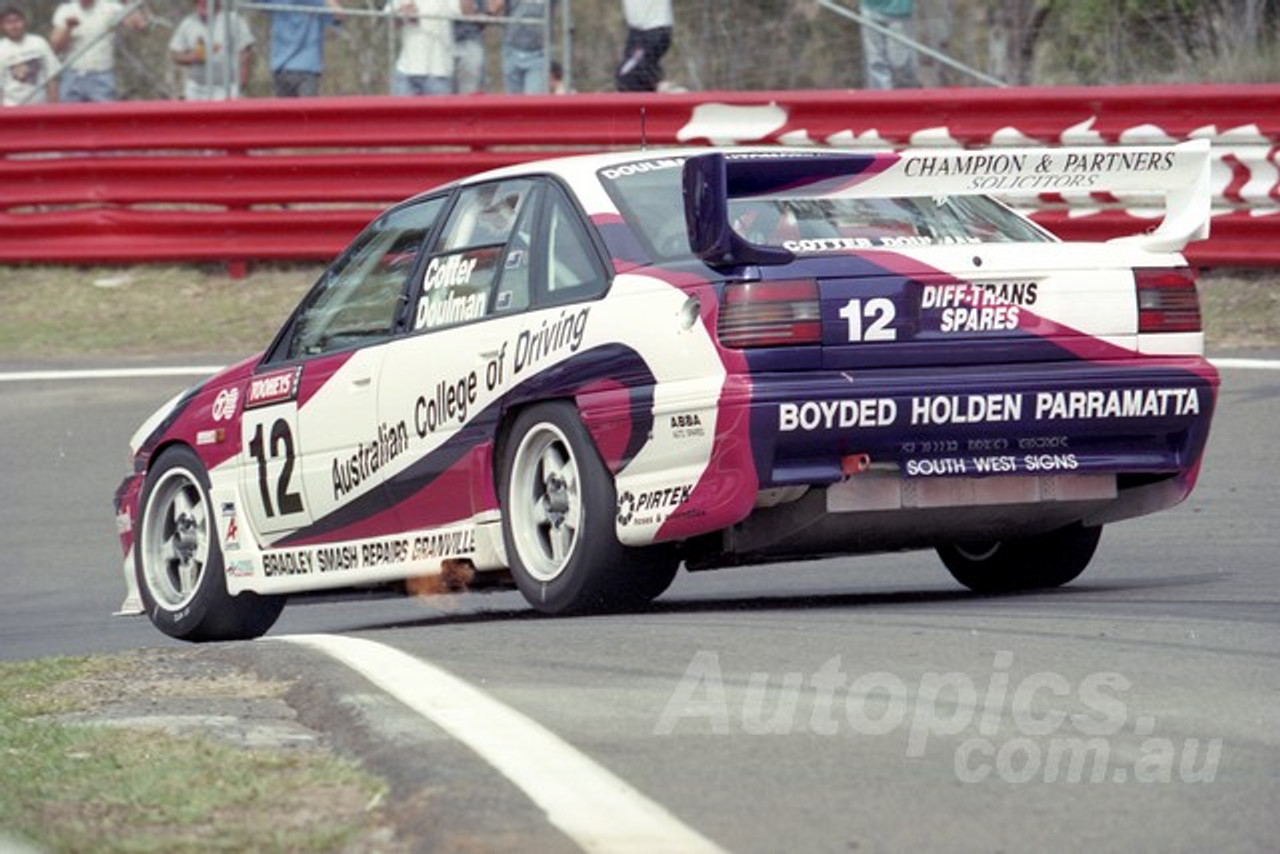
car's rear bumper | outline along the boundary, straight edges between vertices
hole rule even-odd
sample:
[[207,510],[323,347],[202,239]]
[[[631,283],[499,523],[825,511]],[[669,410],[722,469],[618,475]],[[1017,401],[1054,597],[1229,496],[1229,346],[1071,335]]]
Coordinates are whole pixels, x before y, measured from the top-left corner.
[[1216,371],[1201,357],[1161,357],[1102,363],[1085,362],[989,367],[831,372],[753,376],[750,398],[751,440],[761,487],[830,484],[866,469],[891,470],[906,478],[963,478],[1090,473],[1132,476],[1189,473],[1197,465],[1206,444],[1218,383]]
[[[1163,509],[1183,499],[1192,489],[1206,443],[1218,386],[1217,372],[1201,357],[1178,356],[1099,362],[730,375],[719,398],[716,446],[704,474],[684,505],[670,515],[656,539],[679,540],[724,530],[727,548],[765,517],[808,531],[794,543],[798,551],[844,552],[909,547],[1000,532],[1013,537],[1081,521],[1098,524]],[[765,541],[778,535],[772,522]]]

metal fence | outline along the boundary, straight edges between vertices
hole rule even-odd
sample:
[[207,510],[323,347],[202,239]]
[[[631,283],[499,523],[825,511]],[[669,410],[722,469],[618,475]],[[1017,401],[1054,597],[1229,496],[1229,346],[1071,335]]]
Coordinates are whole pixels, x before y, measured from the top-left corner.
[[[250,92],[239,92],[229,82],[218,95],[222,98],[269,95],[271,23],[274,15],[283,13],[323,16],[332,24],[325,40],[327,94],[361,95],[387,93],[400,48],[398,30],[407,17],[397,12],[395,0],[358,0],[344,3],[340,15],[325,7],[295,5],[288,2],[255,2],[251,0],[228,0],[213,11],[227,37],[226,51],[208,54],[207,64],[222,63],[217,79],[235,81],[235,64],[242,46],[234,43],[236,28],[230,24],[239,16],[252,31],[256,85]],[[168,50],[170,34],[193,8],[190,0],[132,0],[117,17],[114,27],[63,58],[58,77],[73,67],[79,57],[105,38],[115,40],[122,87],[121,100],[177,99],[181,96],[183,71],[173,63]],[[518,19],[501,15],[418,16],[428,19],[479,23],[485,28],[486,69],[494,91],[500,90],[500,50],[504,28],[515,25],[540,27],[544,32],[544,77],[550,81],[553,64],[563,69],[563,87],[573,87],[573,0],[557,0],[555,8],[548,2],[542,19]],[[148,17],[147,33],[130,33],[123,23],[139,9]],[[40,31],[39,20],[29,31]]]

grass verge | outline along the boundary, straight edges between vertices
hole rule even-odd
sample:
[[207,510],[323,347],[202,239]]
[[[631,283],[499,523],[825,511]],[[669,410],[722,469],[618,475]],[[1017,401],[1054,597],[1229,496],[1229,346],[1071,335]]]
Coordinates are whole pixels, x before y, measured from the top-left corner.
[[205,355],[247,355],[263,349],[323,268],[316,266],[261,266],[242,279],[231,279],[221,267],[146,266],[129,268],[8,267],[0,271],[0,357],[57,358],[85,356],[141,357],[187,357]]
[[1224,270],[1203,274],[1200,281],[1200,291],[1207,345],[1210,350],[1225,350],[1280,347],[1280,273],[1273,270]]
[[[250,355],[264,349],[297,302],[323,270],[319,265],[303,266],[256,266],[245,279],[231,279],[221,267],[155,266],[126,268],[12,267],[0,269],[0,358],[55,359],[86,357],[134,358],[138,357],[189,358],[212,355],[226,358]],[[1280,347],[1280,276],[1274,271],[1223,270],[1204,273],[1200,280],[1207,341],[1211,350]]]
[[157,731],[67,723],[64,714],[91,711],[126,694],[153,698],[176,692],[196,697],[224,692],[270,694],[283,692],[285,686],[235,672],[208,678],[156,678],[155,660],[189,656],[186,652],[154,651],[123,655],[0,663],[0,849],[7,834],[49,852],[316,852],[355,849],[378,832],[379,813],[369,807],[383,796],[383,784],[323,749],[249,749],[219,742],[205,735],[176,736]]

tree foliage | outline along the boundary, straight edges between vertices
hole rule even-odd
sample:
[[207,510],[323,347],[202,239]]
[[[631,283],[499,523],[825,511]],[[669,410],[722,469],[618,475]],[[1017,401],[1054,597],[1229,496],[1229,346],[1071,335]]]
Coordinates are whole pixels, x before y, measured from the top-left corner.
[[1085,84],[1099,84],[1115,80],[1139,82],[1226,81],[1234,77],[1242,82],[1269,74],[1261,65],[1274,55],[1278,5],[1274,0],[1079,0],[1057,3],[1058,38],[1044,47],[1042,73],[1056,77],[1064,76]]

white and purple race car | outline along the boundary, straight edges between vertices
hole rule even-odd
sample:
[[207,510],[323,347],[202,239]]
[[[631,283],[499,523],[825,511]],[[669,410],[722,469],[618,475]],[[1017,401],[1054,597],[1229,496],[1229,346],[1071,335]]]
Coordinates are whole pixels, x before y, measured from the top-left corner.
[[[689,570],[901,549],[935,548],[956,580],[978,592],[1061,586],[1086,568],[1105,524],[1174,506],[1192,490],[1206,442],[1219,379],[1206,359],[1194,276],[1178,251],[1208,233],[1208,146],[1188,143],[1167,147],[947,150],[859,153],[804,149],[690,149],[585,155],[506,168],[421,194],[381,214],[322,276],[266,350],[181,394],[152,416],[132,439],[133,469],[115,496],[129,590],[123,611],[147,614],[163,633],[193,641],[257,637],[272,627],[290,593],[433,576],[518,587],[534,609],[555,614],[636,608],[662,594],[682,564]],[[1068,192],[1141,194],[1159,207],[1151,232],[1102,244],[1063,243],[993,196]]]

